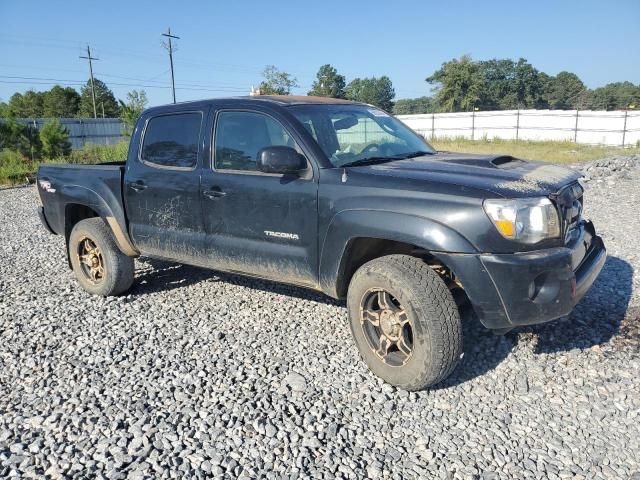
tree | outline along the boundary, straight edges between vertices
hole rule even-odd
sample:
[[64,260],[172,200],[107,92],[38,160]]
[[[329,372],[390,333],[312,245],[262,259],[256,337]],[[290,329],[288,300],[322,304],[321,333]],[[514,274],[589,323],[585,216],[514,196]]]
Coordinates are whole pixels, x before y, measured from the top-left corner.
[[580,106],[580,104],[587,92],[587,89],[583,83],[576,74],[567,71],[563,71],[554,77],[549,77],[545,74],[542,76],[543,80],[542,85],[545,101],[550,109],[573,109]]
[[0,123],[0,150],[5,149],[18,152],[22,155],[33,160],[37,159],[40,155],[41,145],[37,129],[30,125],[24,125],[17,122],[14,116],[11,113],[6,120]]
[[515,75],[515,62],[510,59],[492,59],[478,62],[479,73],[481,77],[482,83],[479,97],[478,106],[481,110],[508,109],[516,107],[512,102],[512,92]]
[[512,91],[510,97],[512,108],[538,108],[544,104],[542,84],[539,77],[539,73],[525,58],[520,58],[514,67],[514,77]]
[[80,96],[76,90],[70,87],[64,88],[55,84],[48,92],[44,92],[43,99],[43,116],[46,118],[72,118],[77,116],[80,102]]
[[468,111],[472,110],[480,99],[483,83],[483,79],[478,64],[472,61],[471,56],[465,55],[458,59],[454,59],[448,62],[443,63],[440,69],[433,73],[426,81],[435,86],[436,94],[435,96],[439,111],[449,112]]
[[[95,93],[96,101],[96,109],[98,116],[102,116],[104,110],[104,117],[111,118],[118,118],[119,114],[119,107],[112,91],[108,88],[106,84],[100,80],[94,78]],[[94,113],[92,99],[91,81],[89,80],[86,85],[81,88],[79,114],[80,117],[93,117]]]
[[127,101],[126,103],[119,99],[120,107],[120,117],[125,124],[126,131],[127,135],[131,135],[136,122],[138,118],[145,109],[148,102],[145,90],[133,90],[127,93]]
[[438,109],[446,112],[469,111],[477,107],[485,110],[525,108],[539,108],[545,105],[542,74],[522,57],[516,62],[509,59],[496,59],[474,62],[469,55],[443,63],[440,69],[425,80],[435,86]]
[[433,113],[435,110],[435,106],[433,97],[424,96],[419,98],[401,99],[396,101],[393,108],[393,113],[396,115],[411,114],[418,114]]
[[374,105],[386,111],[391,112],[393,108],[393,100],[395,93],[391,80],[386,75],[378,78],[374,77],[361,79],[357,78],[351,81],[347,86],[345,90],[346,99],[361,102]]
[[264,80],[259,84],[260,93],[264,95],[289,95],[292,88],[298,87],[297,79],[288,73],[281,71],[271,64],[264,69],[263,74]]
[[47,121],[41,129],[39,135],[42,146],[42,153],[47,158],[55,158],[68,155],[71,151],[71,144],[69,141],[69,131],[56,119]]
[[621,82],[611,83],[599,88],[594,89],[591,95],[591,108],[595,110],[607,110],[626,109],[633,104],[637,109],[640,105],[640,86],[627,81],[628,82]]
[[16,93],[10,98],[9,105],[9,109],[14,116],[18,118],[41,118],[44,114],[43,100],[44,95],[40,92],[36,92],[32,90],[29,90],[23,94]]
[[329,64],[321,66],[316,76],[318,78],[313,83],[308,95],[338,98],[345,98],[345,88],[346,82],[344,76],[339,74],[335,68]]
[[9,117],[10,113],[10,109],[8,104],[0,101],[0,118],[5,118]]

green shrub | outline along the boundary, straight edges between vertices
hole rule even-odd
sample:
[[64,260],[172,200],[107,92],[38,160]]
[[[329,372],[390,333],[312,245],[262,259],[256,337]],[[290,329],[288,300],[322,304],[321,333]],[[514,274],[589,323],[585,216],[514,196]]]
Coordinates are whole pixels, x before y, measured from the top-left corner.
[[45,158],[53,158],[70,155],[71,150],[71,144],[69,140],[69,132],[57,119],[53,119],[46,122],[40,131],[39,135],[42,145],[42,152]]
[[27,157],[18,152],[6,149],[0,151],[0,184],[24,183],[27,176],[35,171],[35,164]]
[[66,161],[70,163],[83,164],[92,164],[105,162],[124,161],[126,160],[128,149],[128,142],[121,142],[114,145],[105,145],[87,144],[82,148],[77,150],[73,150],[70,156]]
[[34,174],[41,163],[61,163],[92,164],[106,162],[125,161],[127,156],[128,145],[125,141],[114,145],[99,145],[89,144],[78,150],[72,150],[70,154],[66,156],[60,156],[45,158],[38,161],[31,161],[30,157],[14,150],[6,149],[0,151],[0,185],[7,184],[15,184],[24,183],[26,178]]
[[27,126],[18,123],[13,117],[10,117],[0,122],[0,149],[8,149],[17,152],[34,160],[40,157],[41,151],[41,143],[39,138],[37,129],[31,125]]

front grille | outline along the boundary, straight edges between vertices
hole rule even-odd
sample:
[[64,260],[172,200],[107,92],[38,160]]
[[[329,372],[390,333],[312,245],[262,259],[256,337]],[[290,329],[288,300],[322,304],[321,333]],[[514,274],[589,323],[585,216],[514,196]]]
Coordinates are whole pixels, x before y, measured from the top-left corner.
[[581,196],[575,200],[572,205],[571,208],[567,209],[566,218],[567,226],[568,230],[574,229],[582,218],[583,204],[583,197]]
[[561,231],[566,244],[571,242],[573,238],[572,234],[582,219],[583,203],[584,202],[583,195],[584,190],[580,184],[576,182],[565,187],[558,192],[554,197],[558,208],[561,221]]

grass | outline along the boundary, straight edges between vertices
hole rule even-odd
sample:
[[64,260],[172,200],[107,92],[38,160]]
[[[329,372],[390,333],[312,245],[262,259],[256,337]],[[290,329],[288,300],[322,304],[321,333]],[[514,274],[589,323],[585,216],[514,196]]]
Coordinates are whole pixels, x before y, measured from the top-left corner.
[[35,173],[39,165],[47,163],[62,163],[85,164],[92,164],[104,162],[121,161],[126,159],[128,148],[128,142],[122,142],[114,145],[95,145],[91,144],[87,145],[81,149],[73,150],[69,156],[56,158],[41,159],[34,162],[20,154],[16,152],[8,150],[3,150],[0,154],[0,185],[12,185],[25,183],[26,179],[32,177]]
[[[622,149],[617,147],[583,145],[565,141],[521,141],[492,139],[471,140],[460,138],[436,138],[429,142],[438,150],[468,153],[493,154],[505,154],[524,159],[539,160],[558,164],[579,162],[592,160],[612,155],[627,155],[640,153],[640,146]],[[63,163],[90,164],[123,160],[127,157],[128,142],[122,142],[115,145],[86,145],[83,149],[75,150],[67,157],[48,159],[33,162],[17,153],[6,150],[0,152],[0,185],[25,183],[26,178],[32,176],[36,171],[39,164],[46,163]]]
[[612,155],[627,155],[640,153],[640,147],[626,148],[578,144],[567,141],[523,141],[492,139],[471,140],[462,138],[436,138],[429,141],[437,150],[468,153],[489,154],[503,154],[527,160],[538,160],[558,164],[581,162],[597,159]]

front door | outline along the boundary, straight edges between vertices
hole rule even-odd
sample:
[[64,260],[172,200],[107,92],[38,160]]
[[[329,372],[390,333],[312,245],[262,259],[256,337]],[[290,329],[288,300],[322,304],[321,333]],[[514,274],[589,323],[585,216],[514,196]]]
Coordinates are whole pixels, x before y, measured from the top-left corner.
[[136,247],[144,254],[190,263],[194,263],[202,252],[202,241],[204,237],[200,197],[199,145],[205,111],[189,111],[152,116],[145,122],[140,151],[138,158],[130,158],[127,164],[124,193],[131,237]]
[[211,168],[203,170],[201,186],[203,218],[206,232],[207,254],[213,266],[218,265],[225,269],[288,283],[317,287],[317,179],[310,165],[303,175],[264,174],[256,169],[257,151],[268,146],[290,146],[303,153],[294,138],[276,118],[258,111],[220,110],[216,117]]

